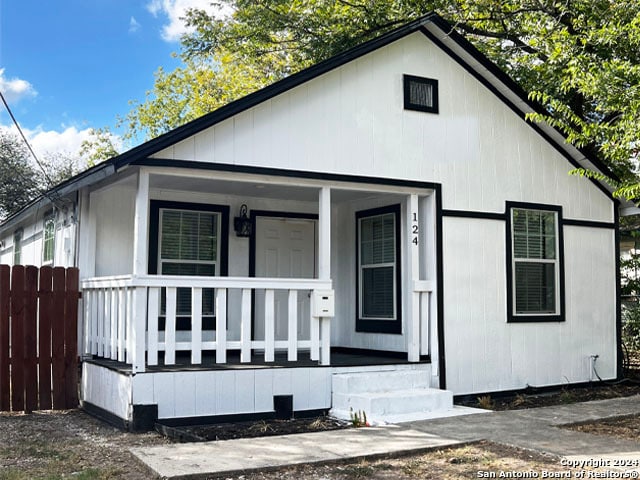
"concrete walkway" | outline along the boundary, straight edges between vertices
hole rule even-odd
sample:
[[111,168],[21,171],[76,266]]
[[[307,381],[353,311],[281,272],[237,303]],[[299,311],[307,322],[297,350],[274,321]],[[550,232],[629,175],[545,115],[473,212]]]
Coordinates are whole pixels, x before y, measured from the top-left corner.
[[621,458],[640,462],[640,438],[638,442],[593,435],[556,428],[560,425],[640,413],[640,396],[524,410],[475,414],[376,427],[259,438],[160,446],[132,449],[133,453],[162,478],[204,478],[208,475],[230,475],[247,471],[272,469],[292,464],[324,462],[381,455],[424,451],[486,439],[491,441],[553,454],[575,460],[588,460]]

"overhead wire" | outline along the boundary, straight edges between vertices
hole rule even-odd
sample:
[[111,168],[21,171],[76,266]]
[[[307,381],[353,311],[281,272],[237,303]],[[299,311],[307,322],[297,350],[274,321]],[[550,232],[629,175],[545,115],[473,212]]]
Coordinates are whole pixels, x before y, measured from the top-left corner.
[[[37,165],[42,172],[45,179],[51,187],[54,183],[31,146],[3,94],[0,90],[0,97],[4,106],[23,141]],[[57,198],[45,189],[36,184],[36,188],[40,194],[50,200],[56,207],[61,208],[65,206],[60,204],[59,198]],[[30,181],[33,179],[29,179],[19,173],[23,181]]]

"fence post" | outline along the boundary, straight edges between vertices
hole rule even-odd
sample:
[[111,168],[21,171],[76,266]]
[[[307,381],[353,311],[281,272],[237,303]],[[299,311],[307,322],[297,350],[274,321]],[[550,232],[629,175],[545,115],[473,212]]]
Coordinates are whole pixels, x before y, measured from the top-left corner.
[[77,338],[79,286],[79,272],[77,268],[68,268],[66,273],[65,298],[65,318],[64,322],[65,338],[65,354],[64,358],[65,374],[65,408],[74,408],[78,406],[78,370],[78,357],[77,348],[78,342]]
[[53,409],[65,409],[65,381],[64,358],[64,326],[65,304],[65,269],[61,267],[53,267],[53,292],[52,325],[52,362],[53,384]]
[[24,266],[17,265],[12,268],[11,277],[11,387],[12,411],[24,410],[24,313],[25,300],[24,277]]
[[7,265],[0,265],[0,411],[6,411],[10,410],[10,361],[9,349],[10,341],[9,335],[10,331],[9,325],[10,311],[10,267]]
[[39,394],[40,408],[44,410],[51,409],[52,405],[52,397],[51,358],[52,354],[51,349],[52,296],[52,267],[45,266],[40,268],[39,285],[39,354],[38,358],[39,370]]
[[25,305],[24,328],[24,353],[25,363],[24,369],[25,391],[25,413],[30,413],[38,408],[37,342],[37,318],[38,300],[37,296],[38,276],[38,268],[34,266],[27,266],[25,269]]

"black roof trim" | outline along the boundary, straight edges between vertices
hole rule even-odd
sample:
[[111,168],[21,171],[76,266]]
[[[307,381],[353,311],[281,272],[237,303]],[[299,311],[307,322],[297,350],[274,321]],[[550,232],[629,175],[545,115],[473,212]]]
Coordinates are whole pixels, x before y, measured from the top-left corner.
[[[130,164],[142,164],[140,161],[203,130],[347,63],[415,32],[420,32],[433,40],[433,35],[427,28],[427,24],[433,24],[461,47],[492,75],[502,83],[535,112],[545,113],[544,107],[529,99],[526,92],[511,78],[460,34],[454,30],[454,27],[436,13],[432,12],[373,39],[361,44],[230,103],[210,113],[200,117],[114,157],[70,179],[51,189],[44,195],[31,202],[0,224],[0,228],[5,228],[8,223],[14,223],[18,217],[38,203],[55,194],[70,193],[88,183],[98,175],[107,176]],[[540,127],[532,123],[527,123],[567,157],[571,157],[566,147],[544,133]],[[576,148],[595,167],[606,175],[616,178],[610,170],[598,160],[593,158]],[[475,70],[438,40],[437,45],[456,60],[466,65],[467,70]],[[601,182],[598,182],[599,188],[618,204]],[[498,97],[504,102],[504,95]],[[555,129],[561,135],[566,138],[563,133]],[[152,165],[161,165],[158,161]],[[475,72],[481,77],[481,72]]]
[[[424,22],[434,24],[449,36],[453,40],[502,83],[507,87],[532,109],[538,113],[546,115],[548,112],[541,104],[530,99],[527,92],[514,80],[481,52],[463,36],[454,30],[453,26],[437,14],[432,14],[429,18],[429,22]],[[598,169],[603,173],[611,178],[620,180],[608,167],[599,160],[592,157],[582,149],[573,147],[578,151]],[[426,28],[422,27],[419,29],[433,40],[433,38]],[[554,128],[566,140],[567,136],[559,130]],[[553,140],[545,136],[548,141],[555,143]],[[443,46],[442,42],[437,41],[438,46]],[[446,53],[453,54],[448,48]],[[531,126],[535,124],[528,122]]]
[[364,55],[383,47],[403,37],[420,30],[421,26],[439,17],[434,13],[430,13],[378,37],[363,43],[283,79],[189,122],[147,142],[113,159],[117,169],[131,162],[133,158],[138,158],[151,155],[220,122],[328,72]]
[[145,166],[179,168],[250,174],[318,180],[323,180],[333,182],[343,182],[380,185],[432,190],[440,187],[439,183],[393,178],[330,173],[287,169],[219,163],[165,159],[154,159],[144,158],[130,163],[135,166]]

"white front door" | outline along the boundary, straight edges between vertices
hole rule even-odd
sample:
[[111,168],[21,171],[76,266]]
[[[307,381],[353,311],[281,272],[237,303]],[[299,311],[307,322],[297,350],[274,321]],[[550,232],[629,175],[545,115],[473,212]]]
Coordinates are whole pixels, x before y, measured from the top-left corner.
[[[298,218],[257,216],[255,227],[255,276],[274,278],[315,278],[316,274],[315,260],[316,256],[316,220],[307,218]],[[275,340],[287,340],[288,296],[287,291],[275,291]],[[309,339],[310,313],[310,301],[307,291],[298,291],[298,339]],[[264,291],[257,290],[255,297],[254,339],[259,340],[264,339]]]

